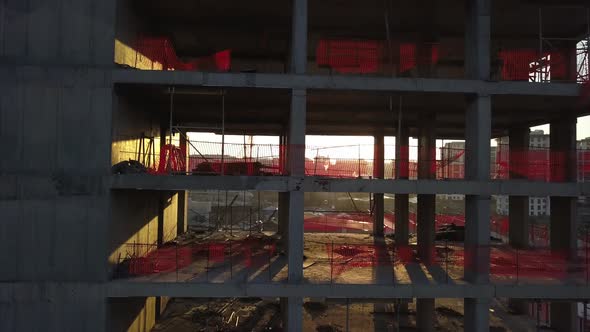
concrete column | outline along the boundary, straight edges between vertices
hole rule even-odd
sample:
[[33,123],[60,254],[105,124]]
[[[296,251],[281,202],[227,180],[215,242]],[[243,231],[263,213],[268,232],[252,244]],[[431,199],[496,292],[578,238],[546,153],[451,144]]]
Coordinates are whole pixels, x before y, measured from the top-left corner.
[[[509,196],[509,243],[512,247],[522,249],[528,247],[529,241],[529,196]],[[526,161],[530,138],[529,136],[530,128],[514,128],[509,130],[509,173],[510,179],[522,179],[526,177],[525,170]]]
[[[417,197],[417,234],[418,256],[425,264],[430,265],[434,261],[435,215],[435,201],[436,195],[432,194],[419,194]],[[418,179],[434,179],[436,176],[436,161],[435,119],[435,114],[430,113],[426,114],[421,114],[418,142]],[[434,315],[435,301],[432,297],[431,298],[417,299],[417,323],[419,331],[434,331],[435,313]]]
[[[568,182],[574,182],[577,180],[576,161],[576,127],[577,119],[574,117],[551,122],[550,126],[550,142],[552,159],[552,167],[551,172],[553,177]],[[551,225],[550,240],[551,248],[564,254],[570,259],[574,260],[577,255],[577,246],[576,197],[555,197],[550,197],[551,213],[550,221]]]
[[[373,172],[373,177],[377,179],[384,179],[384,138],[383,134],[374,135],[374,149]],[[373,199],[374,203],[373,235],[381,237],[384,235],[384,193],[373,193]]]
[[[434,242],[435,232],[435,194],[419,194],[417,198],[417,224],[417,228],[418,256],[424,261],[429,263],[433,261]],[[430,113],[421,115],[421,127],[419,128],[418,149],[418,179],[436,179],[436,147],[434,119],[435,114]]]
[[552,327],[555,331],[560,332],[579,332],[579,325],[577,313],[577,302],[552,302],[550,305],[550,319]]
[[[282,242],[282,250],[287,252],[288,223],[289,217],[289,197],[288,192],[278,192],[278,226],[277,233],[281,236]],[[279,137],[280,142],[279,157],[279,170],[281,175],[287,174],[287,136],[284,134]]]
[[[285,328],[289,331],[303,331],[302,317],[303,315],[303,298],[281,298],[280,303],[282,312],[283,326]],[[298,317],[302,319],[295,319]]]
[[286,252],[288,248],[286,247],[288,235],[289,207],[289,192],[278,192],[278,231],[277,233],[281,236],[282,242],[284,246],[282,249]]
[[297,74],[305,74],[307,67],[307,14],[307,6],[308,8],[307,0],[293,0],[292,41],[292,48],[291,53],[292,57],[291,66],[291,72]]
[[491,8],[490,4],[492,0],[466,0],[466,13],[465,17],[466,21],[465,50],[465,70],[466,78],[480,80],[489,80],[490,76],[490,44],[491,37],[490,33],[491,25]]
[[464,320],[465,331],[489,331],[489,310],[491,299],[485,298],[466,298],[464,302]]
[[[465,201],[466,222],[465,239],[465,254],[464,276],[466,281],[477,284],[489,284],[490,247],[490,196],[472,195],[467,195]],[[491,101],[489,96],[475,96],[467,99],[468,108],[466,114],[466,180],[489,181],[490,177],[490,151],[491,129]],[[489,331],[489,299],[475,298],[465,298],[465,330],[474,331]]]
[[435,299],[417,299],[416,308],[416,326],[419,332],[435,332],[434,323],[436,318],[435,313]]
[[[395,241],[396,245],[407,245],[409,236],[409,194],[395,194]],[[396,179],[409,179],[409,137],[407,127],[401,127],[401,131],[397,134],[395,152],[395,161]]]
[[[524,249],[529,246],[529,196],[509,196],[509,243],[513,248]],[[521,179],[526,177],[526,163],[530,140],[530,130],[527,126],[522,128],[510,128],[509,133],[509,175],[510,179]],[[527,306],[528,302],[520,299],[509,299],[508,302],[511,312],[522,315],[527,313]]]
[[[186,233],[188,226],[188,201],[189,197],[188,194],[189,192],[185,190],[181,191],[178,191],[177,222],[177,235],[180,235]],[[185,165],[185,172],[189,172],[189,160],[190,150],[189,145],[187,139],[187,134],[188,133],[184,132],[179,135],[179,144],[180,148],[184,155]]]
[[[577,180],[576,165],[576,125],[577,119],[573,117],[565,117],[551,122],[550,129],[551,163],[552,167],[551,172],[552,180],[563,182],[573,182]],[[568,260],[575,261],[577,254],[577,246],[576,197],[557,197],[551,196],[550,201],[551,208],[550,225],[550,247],[558,254],[565,255]],[[576,306],[565,302],[551,302],[551,311],[552,325],[558,331],[577,331],[577,326],[575,322]]]
[[[464,274],[466,281],[478,284],[489,284],[490,206],[490,196],[467,195],[465,199],[466,224],[465,237],[465,254]],[[467,96],[466,125],[465,129],[466,149],[465,175],[467,180],[490,181],[491,102],[491,97],[484,95]],[[467,0],[466,6],[465,67],[466,78],[486,81],[490,79],[491,0]],[[465,311],[464,322],[465,331],[489,331],[489,314],[490,298],[466,298],[464,302]]]
[[[289,282],[297,283],[301,281],[303,274],[302,266],[303,252],[304,192],[300,191],[287,192],[288,198],[289,219],[288,226],[288,274]],[[289,128],[288,165],[288,169],[291,176],[304,176],[305,170],[305,151],[306,97],[305,90],[300,90],[294,89],[292,92],[292,101]]]
[[[303,276],[304,219],[304,192],[300,191],[292,191],[287,193],[288,205],[288,224],[287,228],[288,236],[288,248],[287,252],[288,258],[288,282],[291,284],[298,284],[302,282]],[[305,175],[305,153],[306,99],[306,91],[302,89],[293,89],[292,94],[287,155],[288,161],[288,170],[290,175],[302,177]],[[288,331],[301,331],[303,318],[302,306],[303,298],[297,297],[291,297],[287,299],[282,299],[285,303],[284,310],[284,325]]]
[[[293,89],[292,93],[287,156],[288,171],[291,176],[305,176],[305,136],[306,114],[306,89]],[[303,229],[304,215],[304,193],[300,191],[294,191],[287,194],[289,203],[288,242],[288,283],[301,283],[303,276],[303,253],[304,233]],[[307,65],[307,0],[293,0],[293,7],[291,63],[291,72],[297,74],[305,74]],[[285,303],[283,313],[283,326],[289,331],[302,331],[303,314],[302,310],[303,298],[293,297],[281,300]]]
[[[395,232],[394,237],[396,246],[407,246],[409,243],[409,194],[396,194],[395,197],[394,207],[395,219]],[[409,179],[409,137],[407,127],[401,127],[396,137],[395,156],[395,179]],[[408,312],[408,304],[404,301],[398,305],[398,310],[404,312]]]

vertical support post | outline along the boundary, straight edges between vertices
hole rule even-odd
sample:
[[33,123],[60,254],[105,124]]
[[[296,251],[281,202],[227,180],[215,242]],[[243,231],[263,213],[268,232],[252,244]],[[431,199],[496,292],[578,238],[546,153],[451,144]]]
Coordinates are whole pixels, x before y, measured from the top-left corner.
[[[435,232],[435,194],[417,194],[418,206],[418,222],[417,229],[418,255],[423,262],[430,264],[434,259],[433,255]],[[422,120],[419,122],[423,125],[419,128],[418,149],[418,179],[435,179],[435,161],[436,145],[434,120],[435,114],[430,113],[428,114],[421,114]]]
[[[417,233],[418,255],[424,264],[430,265],[434,262],[435,216],[435,201],[436,195],[432,194],[417,194]],[[431,113],[427,114],[421,114],[418,142],[418,179],[434,179],[436,175],[435,172],[435,165],[436,141],[434,121],[435,114]],[[434,331],[435,309],[435,298],[422,298],[417,300],[416,311],[417,309],[417,323],[419,331]]]
[[[466,195],[465,200],[466,223],[465,238],[465,252],[470,254],[465,257],[464,273],[466,281],[477,284],[489,284],[489,269],[490,257],[489,253],[490,237],[490,196],[476,195]],[[466,141],[466,153],[465,176],[467,180],[486,182],[490,180],[491,103],[491,97],[487,95],[468,95],[467,100],[465,137]],[[490,77],[491,14],[491,0],[466,0],[465,72],[468,79],[487,81]],[[479,297],[477,298],[465,298],[464,303],[465,312],[464,325],[466,331],[489,331],[489,314],[490,298]]]
[[[552,159],[551,166],[551,173],[553,178],[566,182],[575,182],[577,179],[576,158],[576,127],[577,119],[574,117],[557,120],[550,123],[550,143]],[[551,210],[550,227],[550,241],[551,249],[565,255],[570,260],[574,260],[577,255],[577,240],[576,197],[558,197],[552,196],[550,199]]]
[[[289,282],[293,282],[297,283],[301,281],[303,274],[302,268],[303,248],[304,193],[296,189],[287,193],[289,202],[288,243],[288,274]],[[289,130],[289,139],[288,164],[290,176],[304,177],[305,157],[306,92],[305,90],[294,89],[292,92],[292,99]]]
[[[476,284],[489,284],[490,248],[490,212],[491,197],[487,195],[466,195],[465,204],[466,219],[465,242],[465,256],[464,276],[467,281]],[[489,181],[490,171],[491,110],[491,96],[472,96],[468,101],[468,107],[466,117],[466,179],[474,181]],[[489,329],[489,304],[491,299],[485,298],[465,298],[465,324],[466,330],[475,330],[480,331]]]
[[[292,93],[287,155],[288,161],[288,171],[291,176],[305,176],[305,136],[306,114],[306,89],[293,89]],[[288,192],[289,209],[288,236],[288,283],[301,283],[303,276],[303,247],[304,193],[300,191]],[[308,5],[307,0],[293,0],[292,38],[291,57],[291,74],[305,74],[307,66],[307,45]],[[283,328],[288,331],[303,331],[303,298],[299,297],[281,298],[283,313]]]
[[[374,193],[373,196],[374,199],[373,232],[374,237],[384,237],[384,193]],[[384,138],[383,134],[378,134],[374,136],[374,149],[373,172],[373,177],[377,179],[384,179]]]
[[[409,194],[395,194],[395,205],[394,209],[395,213],[395,242],[396,246],[401,246],[408,245],[409,231]],[[395,155],[395,161],[396,179],[405,180],[409,179],[409,137],[407,127],[399,126],[398,132],[396,138]]]
[[435,299],[430,299],[417,299],[416,306],[416,323],[417,327],[420,332],[434,332],[434,322],[436,318],[435,313]]
[[[577,180],[576,159],[576,128],[577,118],[572,116],[555,120],[550,123],[550,144],[552,161],[551,166],[551,176],[554,181],[574,182]],[[570,263],[577,258],[577,238],[576,197],[560,197],[550,196],[551,209],[550,224],[550,244],[552,251],[565,256]],[[577,304],[573,302],[551,302],[551,325],[558,331],[578,331],[579,327],[577,323]]]
[[[526,249],[529,245],[529,241],[528,237],[529,231],[529,196],[509,196],[509,243],[513,248],[522,249]],[[530,128],[511,128],[509,132],[509,175],[510,179],[523,179],[527,176],[528,154],[530,138]],[[519,314],[525,314],[527,311],[527,301],[516,299],[509,299],[508,304],[512,312]]]

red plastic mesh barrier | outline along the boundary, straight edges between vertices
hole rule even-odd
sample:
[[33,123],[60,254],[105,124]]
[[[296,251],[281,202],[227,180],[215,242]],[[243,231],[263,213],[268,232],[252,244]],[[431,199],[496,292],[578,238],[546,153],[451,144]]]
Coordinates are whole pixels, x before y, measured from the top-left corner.
[[[383,66],[393,59],[387,60],[385,49],[388,42],[381,40],[333,40],[323,39],[318,42],[316,50],[316,59],[318,67],[326,67],[331,69],[338,73],[347,74],[358,74],[377,73],[383,71]],[[418,65],[428,65],[437,63],[441,55],[439,44],[396,43],[395,48],[399,45],[399,62],[391,63],[398,66],[398,73],[404,73],[414,68]]]
[[358,74],[373,73],[378,72],[383,61],[383,52],[384,46],[382,41],[368,40],[320,40],[317,45],[316,54],[317,65],[321,67],[327,67],[332,69],[339,73],[360,73]]
[[[223,150],[222,144],[217,142],[191,142],[199,152],[190,156],[186,168],[186,159],[180,147],[165,145],[158,154],[144,155],[143,159],[149,159],[151,166],[149,172],[155,174],[183,173],[187,172],[200,175],[248,175],[252,176],[271,175],[286,175],[287,146],[271,144],[251,144],[225,143]],[[518,178],[534,181],[561,182],[577,177],[577,181],[582,182],[590,179],[590,150],[582,149],[572,152],[552,151],[548,148],[532,148],[520,151],[510,150],[507,144],[498,144],[494,163],[490,165],[492,179],[501,179]],[[374,177],[373,159],[360,158],[360,151],[372,150],[373,146],[322,147],[318,148],[307,146],[305,150],[305,175],[310,176],[343,178]],[[433,149],[428,154],[431,159],[428,163],[427,177],[439,179],[463,179],[465,175],[465,158],[468,153],[463,149],[438,148],[440,153]],[[417,179],[419,167],[417,160],[402,160],[399,177]],[[386,159],[384,165],[385,179],[396,178],[396,160]],[[121,155],[128,155],[123,159],[143,160],[136,151],[120,151]],[[414,149],[414,156],[418,147],[401,147],[406,150]],[[576,168],[569,169],[568,165],[576,163]],[[332,157],[333,156],[351,156],[350,158]],[[391,151],[394,147],[385,147]]]
[[576,64],[570,64],[567,59],[573,56],[566,50],[556,50],[546,51],[541,54],[539,50],[529,49],[512,49],[510,50],[503,50],[498,53],[498,57],[501,62],[501,79],[513,81],[547,81],[551,80],[558,81],[576,81],[575,72],[568,72],[568,68]]
[[213,54],[209,56],[199,57],[188,61],[184,61],[178,58],[172,42],[169,38],[156,36],[143,36],[138,39],[136,47],[137,52],[153,61],[161,64],[163,70],[204,70],[225,72],[230,70],[231,64],[231,50],[224,50]]
[[438,63],[441,54],[439,44],[426,44],[406,43],[402,43],[398,46],[400,51],[399,58],[399,72],[404,73],[414,68],[418,65],[433,65]]
[[186,173],[186,159],[185,154],[178,146],[167,144],[162,146],[160,154],[159,163],[157,171],[158,174],[165,174],[171,172],[177,172]]
[[590,177],[590,151],[581,149],[570,153],[558,151],[552,151],[548,148],[532,148],[524,151],[514,150],[510,151],[509,146],[505,144],[501,144],[497,146],[496,159],[496,173],[493,177],[499,179],[507,179],[511,177],[528,179],[534,181],[560,182],[567,181],[570,176],[568,173],[568,165],[574,161],[576,162],[576,174],[578,181],[584,181]]

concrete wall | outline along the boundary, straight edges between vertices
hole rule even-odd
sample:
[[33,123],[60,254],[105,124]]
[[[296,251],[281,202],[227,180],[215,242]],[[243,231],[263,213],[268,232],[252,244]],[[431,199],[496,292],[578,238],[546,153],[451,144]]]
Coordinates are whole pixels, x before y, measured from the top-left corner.
[[110,200],[104,177],[110,173],[110,138],[112,103],[112,84],[103,69],[112,67],[115,9],[115,0],[94,1],[90,0],[68,1],[55,0],[33,1],[8,0],[0,2],[0,117],[0,216],[0,280],[9,293],[0,292],[0,331],[105,331],[106,304],[104,294],[96,290],[107,277],[107,237]]
[[130,0],[119,0],[117,4],[115,47],[114,59],[115,63],[140,69],[162,70],[162,64],[147,57],[143,54],[137,51],[137,39],[142,34],[147,34],[146,23],[137,15],[137,11],[132,5]]
[[110,174],[110,137],[112,98],[112,88],[99,70],[28,66],[16,66],[0,68],[0,150],[2,154],[0,161],[0,214],[2,218],[0,237],[0,280],[102,281],[106,276],[105,262],[109,193],[103,177]]
[[[157,244],[159,240],[165,243],[177,237],[178,203],[178,196],[177,192],[153,191],[142,191],[130,190],[128,191],[113,191],[111,195],[112,215],[109,233],[109,265],[115,264],[120,258],[124,258],[132,247],[126,244],[136,243],[149,245]],[[113,128],[112,133],[111,159],[113,164],[130,159],[136,160],[142,135],[153,137],[153,155],[147,157],[156,168],[159,159],[160,143],[160,119],[144,109],[138,100],[116,96],[116,109],[113,113],[112,124]],[[172,142],[178,145],[178,134]],[[146,245],[140,249],[149,249]],[[147,139],[142,139],[146,145]],[[146,254],[142,250],[139,254]]]
[[155,324],[156,320],[156,307],[157,299],[154,297],[149,297],[145,298],[113,298],[108,300],[108,306],[109,320],[108,331],[115,332],[121,332],[125,331],[132,332],[149,332]]
[[33,0],[29,1],[15,0],[5,0],[0,5],[0,58],[3,63],[22,64],[55,64],[72,65],[111,66],[113,57],[113,47],[115,0],[78,0],[74,1],[46,0]]
[[152,150],[151,154],[147,154],[145,161],[143,155],[140,157],[146,166],[157,165],[160,148],[160,125],[163,120],[145,111],[139,101],[124,97],[116,96],[115,109],[113,113],[112,126],[113,126],[112,135],[111,158],[113,164],[130,159],[137,160],[137,152],[140,151],[140,144],[143,139],[146,152],[150,139],[141,137],[153,137]]

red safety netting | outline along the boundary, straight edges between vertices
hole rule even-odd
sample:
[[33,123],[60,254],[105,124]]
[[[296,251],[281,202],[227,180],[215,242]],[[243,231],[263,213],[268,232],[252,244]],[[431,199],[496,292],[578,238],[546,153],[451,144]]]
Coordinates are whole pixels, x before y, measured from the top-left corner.
[[498,57],[501,63],[501,80],[519,81],[540,82],[560,81],[583,82],[587,81],[588,73],[588,68],[583,65],[578,65],[575,59],[578,59],[587,57],[587,49],[572,50],[564,49],[556,49],[540,52],[534,49],[511,49],[499,51]]
[[383,52],[384,46],[382,41],[368,40],[319,40],[316,51],[316,61],[318,66],[330,68],[340,73],[358,73],[362,74],[369,73],[374,73],[380,70],[383,60]]
[[[288,147],[283,145],[259,144],[249,144],[206,142],[195,142],[190,143],[199,153],[189,156],[189,171],[194,174],[205,175],[218,175],[222,173],[226,175],[287,175],[286,164]],[[320,147],[305,146],[305,174],[309,176],[332,177],[344,178],[373,177],[376,171],[373,166],[373,160],[360,157],[362,151],[373,150],[373,146],[356,146]],[[431,158],[424,178],[455,179],[464,178],[464,167],[465,149],[458,149],[440,148],[440,157],[437,158],[437,149],[433,149],[428,154]],[[418,161],[402,160],[400,174],[400,178],[418,178]],[[388,159],[384,161],[384,178],[395,178],[396,174],[395,160]],[[408,154],[410,149],[417,150],[417,147],[402,147]],[[355,158],[343,158],[339,156],[350,156],[359,155]],[[394,147],[385,147],[392,150]]]
[[[568,181],[571,177],[577,177],[577,180],[582,182],[586,179],[590,177],[590,151],[582,149],[570,153],[559,151],[552,151],[548,148],[532,148],[523,151],[515,150],[511,150],[507,144],[499,144],[496,150],[496,166],[495,173],[492,177],[498,179],[519,178],[535,181],[558,182]],[[576,174],[570,176],[568,168],[571,163],[576,164],[575,169]]]
[[159,174],[167,174],[173,172],[186,173],[186,156],[184,152],[178,147],[170,144],[165,144],[161,149],[158,167],[156,173]]
[[[287,175],[286,161],[289,147],[285,145],[269,144],[250,144],[207,142],[193,141],[191,145],[192,154],[188,158],[188,167],[183,148],[172,145],[165,145],[158,154],[139,154],[135,151],[120,151],[119,158],[128,155],[128,159],[149,161],[149,171],[154,174],[189,173],[197,175],[245,175],[254,176]],[[490,169],[492,179],[526,179],[531,181],[562,182],[577,178],[578,183],[590,179],[590,149],[581,149],[571,152],[553,151],[548,148],[534,148],[510,151],[508,144],[498,144]],[[306,146],[304,152],[306,158],[304,164],[306,176],[341,178],[374,178],[377,172],[372,159],[366,158],[366,150],[373,151],[373,145],[322,147]],[[421,170],[417,161],[405,159],[398,162],[392,159],[385,159],[383,169],[384,178],[391,179],[398,177],[396,165],[401,165],[399,178],[417,179],[422,170],[422,179],[465,179],[465,159],[468,153],[465,149],[442,147],[428,152],[430,159],[425,161],[426,166]],[[402,155],[418,155],[419,147],[403,147]],[[394,151],[394,146],[385,146],[386,151]]]
[[239,241],[217,242],[198,244],[176,245],[165,245],[160,247],[156,245],[131,243],[126,245],[127,249],[127,255],[119,259],[119,276],[137,276],[178,271],[186,268],[190,270],[192,274],[206,274],[210,268],[228,263],[245,266],[247,268],[255,268],[267,265],[270,259],[277,255],[276,243],[266,243],[250,239],[245,239]]
[[[391,59],[388,58],[386,49],[389,47],[387,42],[382,40],[338,40],[320,39],[317,45],[316,52],[316,61],[318,66],[331,69],[338,73],[345,74],[357,74],[380,73],[384,72],[384,66],[395,66],[400,74],[415,68],[419,65],[432,65],[438,63],[441,53],[439,44],[435,43],[395,43],[391,45],[391,53],[397,53],[391,55]],[[399,48],[399,54],[395,51]]]
[[218,71],[225,72],[230,70],[231,64],[231,50],[223,50],[208,56],[200,57],[186,61],[181,60],[177,55],[172,41],[168,37],[146,36],[141,36],[138,40],[136,46],[137,52],[154,62],[161,64],[163,70],[199,70]]

